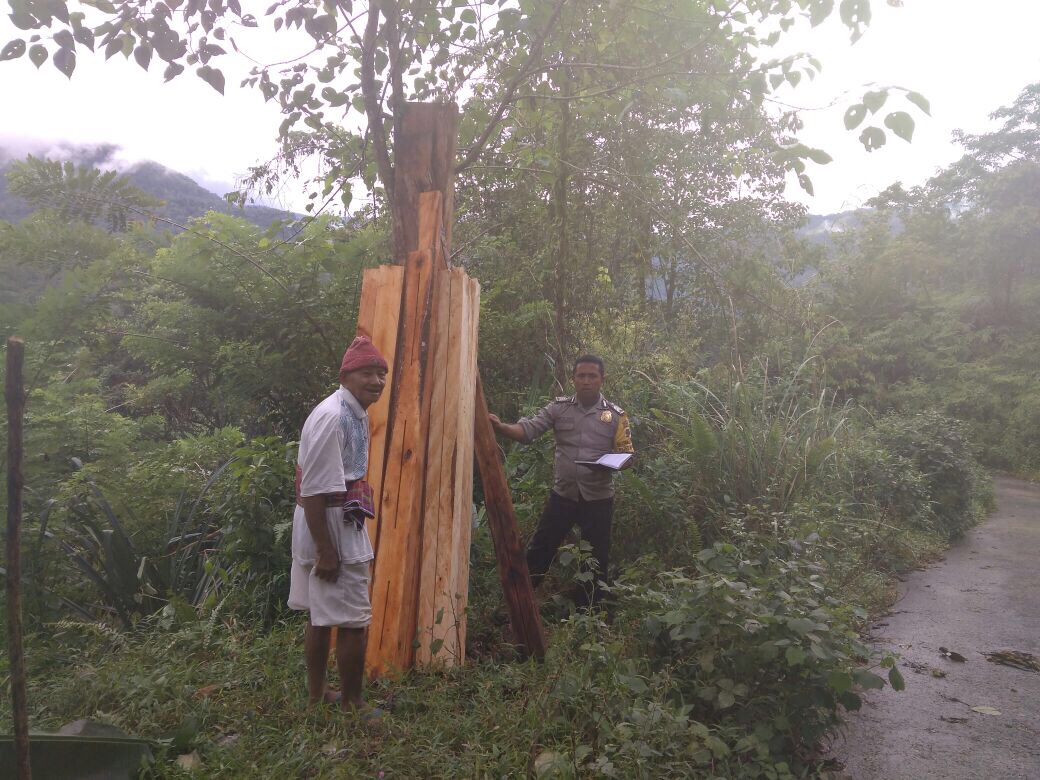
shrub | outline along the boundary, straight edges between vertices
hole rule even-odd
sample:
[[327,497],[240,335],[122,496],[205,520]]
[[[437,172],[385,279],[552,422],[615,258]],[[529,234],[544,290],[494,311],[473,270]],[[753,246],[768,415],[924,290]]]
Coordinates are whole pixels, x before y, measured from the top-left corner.
[[884,679],[863,665],[867,661],[887,667],[890,684],[901,689],[904,683],[891,655],[879,660],[861,643],[851,625],[856,613],[830,597],[816,543],[786,545],[786,554],[777,554],[770,539],[748,555],[732,544],[718,543],[702,551],[690,568],[658,572],[652,559],[645,559],[615,586],[617,613],[613,627],[588,614],[573,617],[556,651],[571,654],[571,659],[552,658],[562,672],[553,693],[555,721],[548,723],[546,744],[571,734],[569,754],[598,776],[688,776],[707,773],[731,777],[787,777],[798,768],[788,763],[793,755],[806,767],[817,742],[839,724],[842,712],[860,707],[860,689],[884,687]]
[[911,463],[924,478],[936,530],[951,538],[957,538],[978,519],[991,502],[984,478],[974,457],[973,450],[962,423],[934,411],[925,411],[910,415],[889,415],[878,422],[875,429],[878,442],[891,452]]

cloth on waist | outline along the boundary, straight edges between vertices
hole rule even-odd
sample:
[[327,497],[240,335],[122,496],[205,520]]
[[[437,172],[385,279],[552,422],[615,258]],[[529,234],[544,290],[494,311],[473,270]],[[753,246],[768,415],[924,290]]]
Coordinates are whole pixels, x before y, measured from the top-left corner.
[[374,496],[372,488],[367,481],[362,479],[350,483],[342,501],[344,520],[352,520],[357,528],[362,528],[368,518],[375,518],[374,507]]
[[[346,483],[346,490],[342,492],[323,494],[326,507],[342,506],[344,521],[353,523],[358,529],[363,528],[367,520],[375,517],[374,508],[374,493],[369,483],[363,479]],[[300,478],[300,470],[297,466],[296,495],[296,503],[302,507],[302,498],[299,494]]]

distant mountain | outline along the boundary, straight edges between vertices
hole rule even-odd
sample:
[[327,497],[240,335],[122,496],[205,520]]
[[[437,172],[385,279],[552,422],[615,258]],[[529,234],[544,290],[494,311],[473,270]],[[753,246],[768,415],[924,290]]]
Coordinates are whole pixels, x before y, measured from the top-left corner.
[[[139,189],[164,202],[163,206],[155,210],[157,214],[183,226],[191,219],[213,211],[239,216],[264,229],[276,220],[296,218],[292,213],[264,206],[249,205],[242,209],[229,205],[226,200],[204,188],[189,177],[151,161],[141,161],[121,171]],[[7,173],[10,163],[4,163],[12,157],[0,147],[0,220],[11,222],[20,221],[32,213],[32,208],[25,201],[10,194],[7,189]],[[98,159],[99,155],[91,149],[81,152],[71,146],[67,158],[78,164],[85,163],[104,169],[112,151]],[[169,229],[176,231],[173,226],[165,225]]]
[[833,240],[833,235],[862,226],[862,210],[854,210],[825,215],[808,214],[804,225],[796,231],[798,235],[812,243],[829,246]]

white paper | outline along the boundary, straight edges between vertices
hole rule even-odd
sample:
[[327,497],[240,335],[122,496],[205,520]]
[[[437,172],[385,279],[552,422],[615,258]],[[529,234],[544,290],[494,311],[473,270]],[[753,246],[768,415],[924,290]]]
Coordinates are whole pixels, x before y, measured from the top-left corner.
[[621,470],[632,457],[631,453],[607,453],[595,461],[575,461],[577,464],[582,465],[605,468],[613,470]]

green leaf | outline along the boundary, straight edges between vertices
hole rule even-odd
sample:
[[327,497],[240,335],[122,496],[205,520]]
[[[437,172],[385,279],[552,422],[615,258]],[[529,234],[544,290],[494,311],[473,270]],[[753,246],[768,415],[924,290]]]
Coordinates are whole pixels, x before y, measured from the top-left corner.
[[807,150],[807,156],[815,163],[821,165],[829,164],[833,160],[832,156],[823,150],[811,148]]
[[202,66],[196,70],[197,75],[205,81],[214,89],[222,95],[224,94],[225,81],[223,73],[219,70],[209,66]]
[[792,646],[787,649],[785,653],[785,657],[789,666],[796,666],[801,664],[806,660],[807,655],[803,649],[796,646]]
[[324,87],[320,94],[323,100],[331,107],[338,107],[347,104],[349,99],[345,93],[334,89],[330,87]]
[[865,93],[863,97],[863,103],[870,112],[872,114],[876,113],[885,103],[888,95],[887,90],[876,90]]
[[885,132],[876,127],[867,127],[861,134],[859,138],[865,149],[869,152],[881,147],[886,143],[886,137]]
[[844,671],[836,670],[830,672],[827,676],[828,684],[839,694],[849,691],[852,687],[853,681],[851,675]]
[[460,19],[463,23],[472,24],[476,24],[478,20],[475,10],[471,8],[465,8],[460,15]]
[[136,47],[134,51],[134,56],[135,60],[140,67],[147,71],[151,60],[153,49],[151,45],[145,42],[143,42]]
[[921,93],[914,91],[907,91],[906,96],[907,100],[911,102],[927,115],[930,115],[930,103]]
[[884,686],[884,680],[876,674],[863,669],[858,669],[853,672],[853,678],[856,684],[866,690],[881,690]]
[[810,8],[810,22],[812,27],[816,27],[828,18],[832,12],[834,7],[834,0],[812,0]]
[[846,111],[844,117],[844,123],[847,130],[853,130],[862,122],[866,115],[866,106],[861,103],[850,106]]
[[618,681],[631,691],[636,694],[646,693],[649,689],[644,679],[637,675],[628,675],[618,674]]
[[903,691],[905,688],[905,681],[900,671],[894,666],[889,672],[888,677],[893,689],[897,691]]
[[437,655],[443,646],[444,640],[439,638],[432,641],[430,647],[430,651],[431,655]]
[[800,185],[805,192],[811,196],[814,195],[814,188],[810,177],[804,173],[800,173],[797,178]]
[[862,705],[862,699],[856,694],[850,691],[846,691],[838,696],[838,700],[845,709],[849,711],[856,711],[860,709]]
[[60,30],[54,34],[53,38],[60,48],[64,48],[71,49],[75,48],[75,41],[71,32],[67,30]]
[[870,0],[842,0],[839,10],[842,22],[852,31],[851,39],[854,44],[862,36],[864,28],[870,23],[871,15]]
[[37,44],[29,48],[29,60],[39,69],[47,60],[49,55],[45,47],[41,45]]
[[164,72],[164,81],[168,82],[184,71],[184,66],[178,63],[170,62]]
[[26,50],[26,45],[24,40],[20,39],[15,39],[6,44],[0,52],[0,61],[13,60],[23,55]]
[[805,618],[791,618],[786,621],[789,628],[799,634],[803,636],[807,634],[814,629],[816,624],[815,621]]
[[732,706],[735,702],[735,697],[733,693],[727,690],[723,690],[719,692],[717,701],[719,709],[725,709]]
[[913,118],[907,112],[897,111],[888,114],[884,121],[885,126],[889,128],[898,136],[908,142],[912,141],[915,125]]
[[52,62],[57,69],[70,79],[76,67],[76,56],[74,51],[70,49],[60,49],[53,54]]

